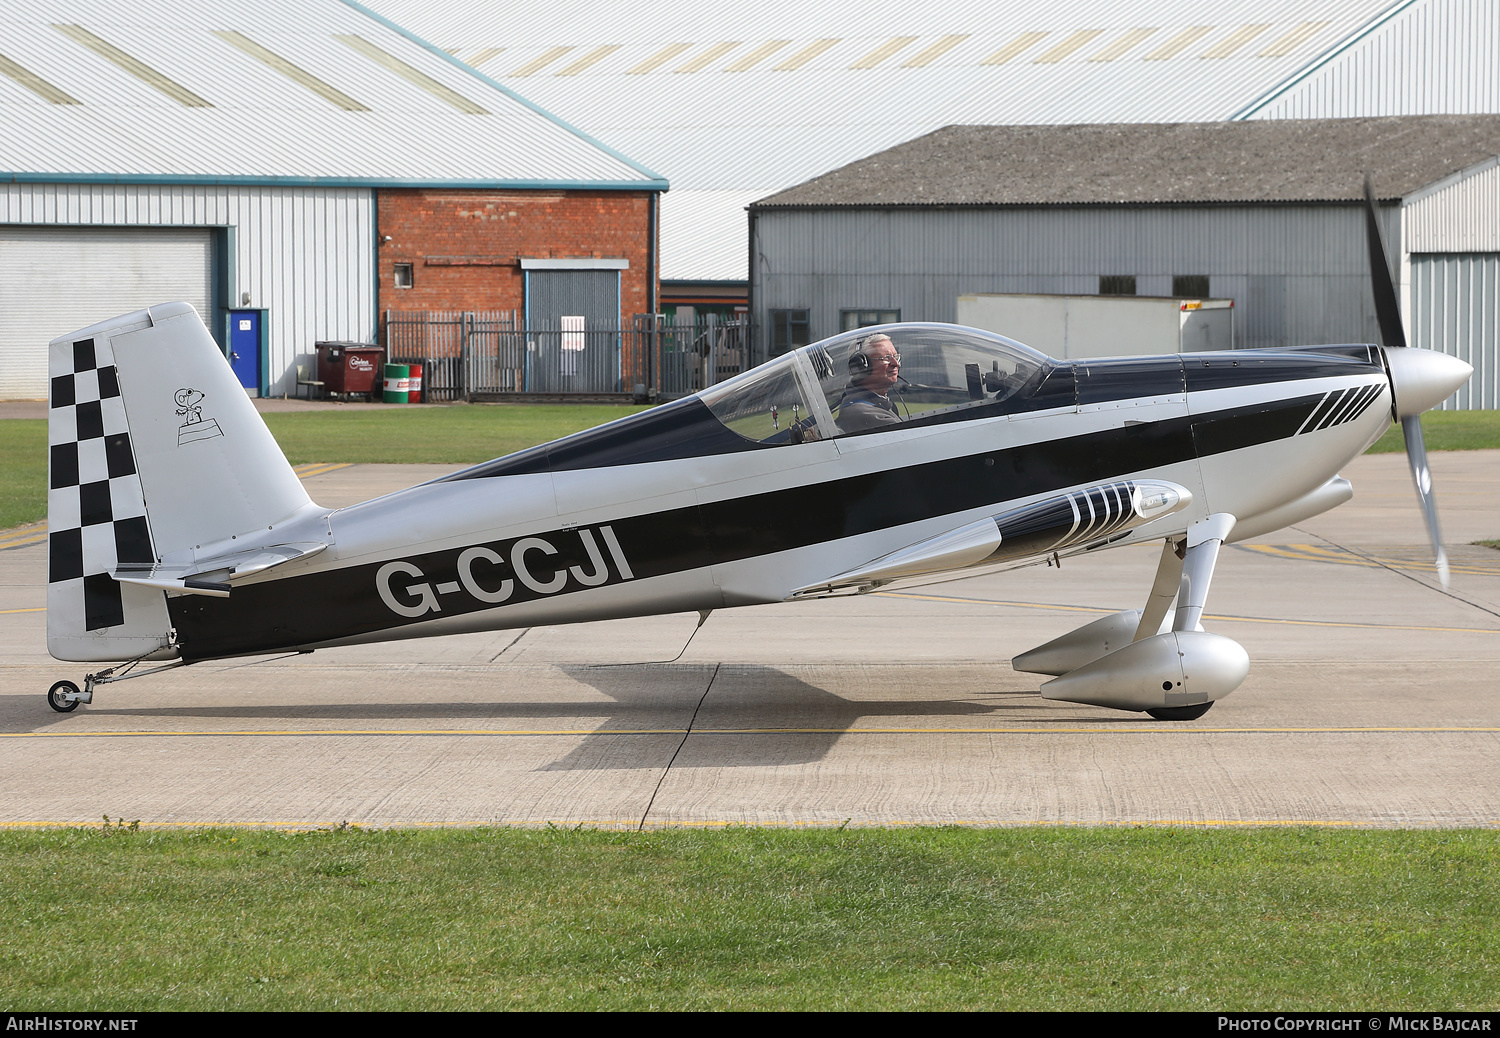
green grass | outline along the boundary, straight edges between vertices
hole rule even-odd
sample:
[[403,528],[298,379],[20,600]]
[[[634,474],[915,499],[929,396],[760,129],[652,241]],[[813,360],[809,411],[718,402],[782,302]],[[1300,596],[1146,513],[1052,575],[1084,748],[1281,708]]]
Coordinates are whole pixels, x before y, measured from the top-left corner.
[[[266,414],[265,421],[292,464],[320,462],[475,464],[635,413],[645,408],[625,405],[475,405],[437,408],[361,409]],[[46,518],[46,422],[42,419],[0,420],[0,529]]]
[[[1429,411],[1422,415],[1423,439],[1428,451],[1471,450],[1500,448],[1500,410],[1481,411]],[[1404,452],[1405,446],[1400,425],[1391,428],[1369,449],[1369,453]]]
[[47,424],[45,419],[0,420],[0,529],[44,519],[46,512],[47,446]]
[[1432,831],[928,828],[895,830],[673,830],[642,834],[560,830],[111,832],[66,830],[0,833],[0,1002],[12,1010],[351,1009],[1184,1009],[1495,1009],[1500,1006],[1500,831]]
[[265,414],[266,423],[293,465],[315,462],[464,464],[481,462],[623,417],[645,408],[625,405],[480,405],[422,408],[361,409]]

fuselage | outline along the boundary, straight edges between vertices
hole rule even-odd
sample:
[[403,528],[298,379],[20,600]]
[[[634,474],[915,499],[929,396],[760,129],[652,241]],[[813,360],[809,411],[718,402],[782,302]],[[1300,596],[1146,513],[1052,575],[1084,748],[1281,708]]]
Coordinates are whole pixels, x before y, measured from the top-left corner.
[[898,424],[842,434],[813,382],[833,385],[826,352],[798,360],[805,409],[748,402],[766,381],[686,398],[620,421],[359,505],[308,517],[285,537],[327,541],[329,550],[237,584],[230,598],[174,597],[167,602],[181,655],[190,660],[279,650],[784,601],[797,589],[1003,509],[1112,480],[1149,477],[1190,489],[1189,507],[1131,530],[1111,545],[1171,536],[1213,512],[1250,520],[1311,494],[1391,424],[1391,386],[1379,347],[1337,346],[1017,364],[1008,389],[1000,376],[964,397],[965,365],[948,382],[930,375]]

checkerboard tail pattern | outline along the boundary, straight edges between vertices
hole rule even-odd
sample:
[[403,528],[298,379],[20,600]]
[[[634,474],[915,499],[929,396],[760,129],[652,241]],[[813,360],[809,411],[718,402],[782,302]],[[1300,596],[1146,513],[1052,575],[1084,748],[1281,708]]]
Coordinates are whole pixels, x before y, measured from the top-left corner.
[[85,338],[53,345],[51,360],[49,431],[49,601],[60,595],[63,615],[82,618],[85,631],[102,631],[125,623],[125,605],[120,584],[109,575],[121,564],[151,564],[155,559],[143,494],[113,355],[106,339]]

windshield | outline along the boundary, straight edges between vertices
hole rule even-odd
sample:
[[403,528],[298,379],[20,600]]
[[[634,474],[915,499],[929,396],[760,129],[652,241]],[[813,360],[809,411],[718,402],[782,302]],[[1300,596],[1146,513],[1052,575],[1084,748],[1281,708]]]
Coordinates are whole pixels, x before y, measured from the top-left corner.
[[1046,355],[992,333],[950,325],[904,324],[868,328],[835,336],[795,351],[702,393],[702,399],[719,420],[740,435],[764,444],[798,443],[887,429],[901,423],[955,420],[967,409],[985,407],[987,412],[1007,410],[1005,403],[1022,397],[1041,380],[1050,363]]

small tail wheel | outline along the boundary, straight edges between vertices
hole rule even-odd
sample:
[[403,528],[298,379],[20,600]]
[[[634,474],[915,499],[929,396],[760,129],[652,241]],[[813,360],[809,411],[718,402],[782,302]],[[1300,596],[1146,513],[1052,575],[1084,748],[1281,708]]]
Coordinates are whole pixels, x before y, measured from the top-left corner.
[[71,712],[78,707],[80,690],[78,686],[70,681],[63,680],[56,683],[52,686],[47,695],[48,702],[52,709],[61,713]]

